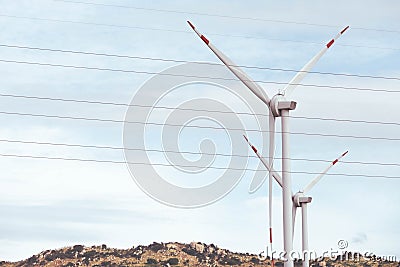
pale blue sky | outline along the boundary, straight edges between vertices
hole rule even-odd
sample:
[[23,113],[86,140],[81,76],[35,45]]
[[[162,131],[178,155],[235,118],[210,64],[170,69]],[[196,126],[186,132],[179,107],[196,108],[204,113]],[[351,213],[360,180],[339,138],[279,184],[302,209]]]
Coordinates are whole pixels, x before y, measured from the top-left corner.
[[[271,1],[151,1],[98,1],[112,6],[82,4],[62,1],[0,1],[0,45],[14,45],[179,60],[219,62],[185,23],[189,18],[220,49],[239,65],[289,69],[300,69],[326,42],[346,25],[350,25],[350,29],[319,62],[314,71],[392,77],[400,77],[400,33],[399,4],[392,1],[289,1],[282,3]],[[160,204],[143,193],[133,181],[125,164],[83,162],[0,157],[2,171],[0,175],[0,260],[19,260],[48,249],[77,244],[105,244],[121,248],[158,241],[202,241],[237,251],[260,253],[267,245],[267,185],[252,195],[247,190],[254,172],[246,172],[239,184],[230,194],[215,204],[198,209],[177,209]],[[313,201],[309,208],[310,248],[323,251],[336,246],[338,239],[348,240],[350,249],[400,257],[398,191],[400,179],[367,178],[362,176],[327,176],[312,190]],[[362,90],[298,87],[292,96],[299,106],[292,114],[298,117],[316,117],[398,123],[390,125],[292,119],[291,128],[292,132],[301,132],[388,138],[397,139],[400,135],[399,80],[376,79],[310,74],[302,83],[398,91],[393,93]],[[30,65],[1,62],[0,94],[8,94],[125,103],[129,103],[138,89],[151,75]],[[43,118],[0,114],[0,139],[110,146],[122,147],[123,124],[119,123]],[[346,161],[391,163],[400,164],[399,140],[385,140],[292,135],[291,146],[292,157],[331,160],[346,150],[350,151]],[[178,63],[19,49],[0,46],[0,59],[151,72],[157,73]],[[127,107],[0,97],[0,111],[123,120]],[[10,154],[123,161],[122,150],[94,149],[1,142],[1,154]],[[386,176],[400,176],[400,166],[340,164],[331,171],[337,173]],[[192,131],[182,136],[182,146],[187,150],[198,150],[198,137],[206,135],[222,148],[221,153],[229,153],[229,139],[214,131]],[[290,72],[245,69],[254,80],[288,82],[294,74]],[[274,233],[277,249],[282,247],[280,191],[274,186]],[[325,168],[325,163],[293,161],[293,171],[318,172]],[[302,188],[313,176],[298,174],[293,176],[293,191]],[[261,83],[270,97],[284,85]],[[195,99],[206,95],[189,88],[186,97]],[[248,168],[256,168],[258,161],[250,158]],[[260,147],[263,141],[254,134],[253,142]],[[225,161],[219,158],[214,166],[224,166]],[[296,229],[296,248],[300,242],[298,229]],[[213,97],[220,100],[224,95],[217,92]],[[277,138],[277,158],[281,148]],[[171,170],[160,168],[162,172],[170,174]],[[221,16],[207,16],[203,14],[217,14]]]

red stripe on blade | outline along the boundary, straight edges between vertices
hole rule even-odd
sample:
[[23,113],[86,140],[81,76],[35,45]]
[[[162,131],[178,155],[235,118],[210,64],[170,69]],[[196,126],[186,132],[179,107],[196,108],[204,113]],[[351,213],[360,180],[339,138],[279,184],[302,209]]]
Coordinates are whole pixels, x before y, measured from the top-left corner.
[[194,25],[189,21],[187,21],[189,25],[190,25],[193,30],[195,29]]
[[251,147],[255,153],[257,153],[257,149],[253,146],[251,146]]
[[326,48],[330,48],[334,42],[334,39],[332,39],[326,46],[328,47]]
[[349,152],[347,151],[343,153],[342,156],[343,157],[344,156]]
[[333,165],[335,165],[338,161],[338,159],[337,159],[333,161],[332,164]]
[[348,26],[344,28],[340,33],[342,34],[350,27]]
[[203,35],[201,35],[201,39],[208,45],[209,44],[209,40]]
[[270,239],[270,243],[272,243],[272,228],[269,228]]

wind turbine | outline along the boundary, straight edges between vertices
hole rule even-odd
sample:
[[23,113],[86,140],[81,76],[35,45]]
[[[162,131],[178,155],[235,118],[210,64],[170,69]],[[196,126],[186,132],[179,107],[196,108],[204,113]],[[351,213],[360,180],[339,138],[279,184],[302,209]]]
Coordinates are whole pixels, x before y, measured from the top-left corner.
[[[269,110],[269,154],[268,156],[269,162],[268,166],[272,169],[275,149],[275,121],[277,117],[281,117],[282,151],[282,176],[281,181],[283,205],[283,226],[284,248],[286,253],[291,252],[293,247],[293,220],[291,182],[290,153],[289,152],[289,111],[296,108],[296,102],[286,100],[286,98],[293,90],[302,81],[304,77],[333,44],[350,26],[346,27],[325,45],[323,49],[308,62],[293,78],[284,89],[279,92],[271,99],[266,95],[261,87],[256,83],[225,55],[214,46],[205,36],[200,33],[189,20],[188,23],[195,32],[212,51],[244,85],[250,89],[260,100],[266,104]],[[272,248],[272,221],[271,217],[272,209],[272,184],[273,174],[270,170],[269,175],[269,219],[270,243]],[[293,267],[293,260],[289,256],[285,262],[285,267]],[[250,184],[250,189],[255,188],[259,186],[255,180]]]
[[[292,221],[293,225],[292,234],[292,238],[294,235],[294,228],[297,208],[301,207],[302,217],[302,249],[303,253],[302,257],[303,261],[303,267],[309,267],[309,259],[308,232],[308,224],[307,205],[312,202],[312,197],[306,195],[321,179],[332,167],[348,153],[348,150],[339,157],[330,163],[328,167],[326,168],[316,177],[303,189],[294,194],[292,192]],[[282,188],[282,178],[267,162],[259,153],[256,147],[252,145],[246,136],[243,136],[256,155],[278,183]],[[272,259],[273,262],[273,256]]]
[[303,261],[303,267],[309,267],[309,257],[308,234],[308,224],[307,205],[312,202],[312,198],[306,195],[320,180],[332,167],[348,153],[348,150],[339,157],[330,163],[328,167],[310,182],[304,189],[299,191],[293,195],[293,225],[293,236],[294,234],[294,228],[297,208],[301,207],[302,217],[302,239]]

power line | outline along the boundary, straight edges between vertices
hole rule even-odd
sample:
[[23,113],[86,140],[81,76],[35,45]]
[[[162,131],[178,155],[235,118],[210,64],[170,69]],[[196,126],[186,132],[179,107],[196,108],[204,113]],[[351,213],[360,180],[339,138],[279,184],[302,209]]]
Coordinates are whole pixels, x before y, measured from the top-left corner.
[[[20,140],[0,139],[0,142],[13,143],[31,144],[38,145],[63,146],[70,147],[89,148],[100,149],[119,150],[140,151],[148,152],[167,153],[181,154],[198,155],[203,155],[216,156],[229,157],[252,158],[257,158],[257,156],[249,155],[232,154],[218,153],[198,152],[190,151],[176,151],[170,150],[150,149],[134,148],[130,148],[111,146],[89,145],[80,144],[62,143],[46,142],[32,141]],[[385,166],[389,166],[400,167],[400,164],[395,163],[373,162],[349,161],[345,161],[341,160],[340,162],[346,164],[372,165]],[[298,158],[290,158],[290,160],[297,161],[314,162],[318,162],[331,163],[333,160],[314,159]],[[278,157],[274,157],[275,160],[283,158]]]
[[[99,26],[117,28],[131,29],[144,30],[154,31],[173,32],[177,33],[194,34],[189,31],[179,30],[160,28],[156,28],[137,26],[122,25],[99,23],[89,22],[66,20],[54,19],[33,17],[23,16],[19,16],[4,14],[0,14],[0,17],[4,17],[18,19],[25,19],[30,20],[45,21],[63,23],[77,24],[93,26]],[[207,33],[211,36],[216,36],[236,38],[257,39],[284,42],[290,42],[307,44],[318,45],[324,45],[317,42],[311,42],[295,40],[280,39],[274,38],[269,38],[262,36],[235,35],[217,33]],[[339,46],[353,47],[362,48],[376,49],[389,50],[400,50],[400,48],[386,47],[366,46],[362,45],[340,44],[336,44]]]
[[[177,10],[173,10],[152,8],[148,8],[131,6],[110,4],[98,3],[77,1],[67,0],[54,0],[52,1],[80,4],[100,6],[111,7],[123,8],[128,9],[133,9],[149,11],[158,12],[180,14],[197,15],[202,16],[215,17],[233,19],[243,20],[258,21],[278,23],[289,24],[304,25],[308,26],[327,27],[340,27],[344,25],[336,25],[320,24],[303,22],[282,20],[266,19],[262,18],[246,17],[226,15],[205,13],[199,12],[193,12]],[[400,31],[396,30],[378,29],[374,28],[358,27],[352,27],[353,29],[369,31],[389,32],[394,33],[400,33]]]
[[[185,60],[160,58],[146,57],[114,54],[83,51],[71,50],[49,48],[37,47],[14,45],[4,44],[0,44],[0,47],[12,48],[33,50],[42,51],[56,52],[77,54],[99,56],[134,59],[145,60],[166,62],[181,63],[191,63],[203,65],[226,66],[220,63],[202,62],[191,61]],[[312,74],[328,75],[337,76],[353,77],[362,78],[380,79],[389,80],[400,80],[400,77],[395,77],[379,76],[358,74],[342,73],[325,72],[313,71],[306,71],[307,73]],[[300,72],[306,72],[300,70],[292,69],[276,68],[255,66],[237,65],[238,67],[242,68],[264,70],[277,71],[297,73]]]
[[[190,75],[163,73],[144,71],[131,70],[121,69],[105,68],[95,67],[82,66],[61,64],[45,63],[39,62],[21,61],[0,59],[0,62],[6,63],[10,63],[21,64],[42,66],[49,67],[57,67],[77,69],[81,69],[99,71],[106,71],[128,73],[158,75],[178,77],[200,78],[204,78],[216,80],[232,80],[237,81],[237,79],[232,78],[214,77]],[[399,93],[399,90],[393,90],[370,88],[355,87],[335,86],[315,84],[307,84],[299,83],[294,85],[304,87],[326,88],[333,89],[353,90],[360,91],[382,92],[389,93]],[[259,80],[254,80],[254,82],[269,84],[282,85],[287,85],[287,82],[282,82]]]
[[316,120],[327,121],[344,122],[357,123],[371,124],[386,125],[391,125],[400,126],[400,123],[394,122],[382,122],[376,121],[358,120],[343,119],[331,118],[314,117],[296,116],[291,116],[293,115],[289,116],[292,118],[299,119]]
[[[0,97],[4,97],[19,98],[27,99],[44,100],[65,102],[80,103],[91,104],[108,105],[128,107],[150,108],[157,109],[175,110],[190,111],[203,112],[210,113],[233,114],[237,115],[262,116],[266,117],[270,115],[264,114],[245,112],[239,112],[216,110],[210,110],[190,108],[173,107],[165,106],[157,106],[136,104],[118,103],[114,102],[96,101],[77,99],[56,98],[48,97],[30,96],[26,95],[4,94],[0,93]],[[359,123],[368,124],[387,125],[400,126],[400,123],[396,122],[369,121],[365,120],[355,120],[347,119],[329,118],[317,117],[295,116],[291,115],[291,118],[298,119],[312,120],[329,121],[340,122]]]
[[[148,122],[136,121],[129,121],[109,119],[92,118],[84,117],[62,116],[57,115],[39,114],[28,113],[12,112],[0,111],[0,114],[11,115],[24,116],[39,117],[61,119],[68,119],[75,120],[94,121],[104,122],[121,123],[127,123],[147,125],[160,126],[182,127],[189,128],[220,130],[226,131],[227,130],[231,131],[254,132],[260,132],[258,133],[266,132],[270,132],[265,130],[255,129],[227,128],[210,126],[190,125],[171,124],[163,123]],[[332,134],[314,133],[300,132],[290,132],[291,134],[296,135],[309,136],[328,137],[341,138],[362,139],[373,140],[396,141],[400,141],[400,138],[379,137],[369,136],[342,135]],[[275,131],[275,133],[279,134],[283,132],[278,131]]]
[[33,17],[23,16],[19,16],[4,14],[0,14],[1,17],[4,17],[18,19],[24,19],[33,20],[44,21],[57,22],[64,23],[79,24],[95,26],[102,26],[118,28],[137,29],[141,30],[162,31],[169,32],[186,33],[190,33],[189,31],[177,30],[168,29],[162,28],[152,28],[148,27],[132,26],[126,25],[106,24],[102,23],[86,22],[81,21],[65,20],[55,19],[45,18]]
[[[107,160],[91,159],[74,158],[60,157],[36,156],[31,155],[9,154],[0,154],[0,156],[7,157],[27,158],[36,159],[55,160],[74,161],[87,162],[106,163],[123,164],[144,165],[151,166],[174,167],[184,167],[191,168],[195,167],[209,169],[229,170],[248,171],[258,171],[258,169],[241,168],[221,167],[208,166],[208,167],[191,166],[177,165],[157,163],[134,162],[116,161]],[[359,174],[354,174],[332,173],[328,173],[324,175],[333,176],[360,177],[369,178],[374,178],[395,179],[400,179],[400,176],[371,175]],[[295,174],[301,174],[318,175],[321,173],[314,172],[294,171],[289,172]]]

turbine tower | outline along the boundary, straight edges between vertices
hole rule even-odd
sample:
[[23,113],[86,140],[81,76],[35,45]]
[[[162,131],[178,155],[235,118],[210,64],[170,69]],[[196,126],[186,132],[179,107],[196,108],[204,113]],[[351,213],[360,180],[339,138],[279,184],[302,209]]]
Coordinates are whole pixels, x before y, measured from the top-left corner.
[[[272,249],[272,223],[271,219],[272,207],[272,178],[277,179],[272,172],[273,166],[275,147],[275,121],[277,117],[281,117],[282,161],[282,175],[281,179],[283,208],[283,229],[284,249],[287,255],[293,250],[293,204],[292,195],[290,158],[289,141],[290,136],[289,119],[289,113],[296,108],[296,102],[285,99],[303,79],[306,75],[318,61],[334,43],[350,26],[347,26],[324,46],[322,50],[309,61],[293,78],[286,87],[270,99],[264,92],[262,88],[256,83],[225,55],[214,46],[205,36],[200,33],[190,21],[188,23],[195,32],[212,51],[244,85],[252,91],[260,100],[266,104],[269,110],[269,156],[268,154],[269,163],[263,160],[269,171],[269,220],[270,242]],[[293,260],[286,255],[285,267],[293,267]],[[251,187],[255,186],[253,180]]]

